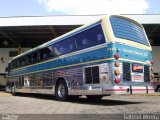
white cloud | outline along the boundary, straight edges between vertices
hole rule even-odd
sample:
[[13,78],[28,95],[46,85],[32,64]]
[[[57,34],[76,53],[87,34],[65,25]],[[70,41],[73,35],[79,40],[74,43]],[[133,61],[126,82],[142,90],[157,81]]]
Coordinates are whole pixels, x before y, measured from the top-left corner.
[[44,4],[49,12],[56,12],[54,11],[65,13],[63,14],[73,15],[77,15],[75,14],[82,15],[87,15],[104,14],[144,14],[148,8],[149,7],[147,1],[148,0],[38,0],[40,4]]

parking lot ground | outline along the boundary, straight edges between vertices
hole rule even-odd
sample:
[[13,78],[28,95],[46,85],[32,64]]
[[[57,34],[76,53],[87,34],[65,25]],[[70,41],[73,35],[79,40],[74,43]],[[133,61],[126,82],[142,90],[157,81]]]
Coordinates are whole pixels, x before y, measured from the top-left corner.
[[0,91],[0,96],[13,96],[9,93],[8,93]]
[[117,95],[107,96],[102,99],[103,100],[96,101],[92,100],[92,101],[89,100],[84,97],[80,97],[79,99],[75,100],[72,99],[66,102],[59,101],[58,102],[54,96],[43,95],[31,94],[19,94],[16,96],[12,96],[8,93],[0,92],[0,114],[6,113],[19,114],[160,114],[160,98],[159,93],[154,94],[150,95]]
[[160,92],[155,92],[157,93],[147,94],[134,94],[131,96],[160,96]]

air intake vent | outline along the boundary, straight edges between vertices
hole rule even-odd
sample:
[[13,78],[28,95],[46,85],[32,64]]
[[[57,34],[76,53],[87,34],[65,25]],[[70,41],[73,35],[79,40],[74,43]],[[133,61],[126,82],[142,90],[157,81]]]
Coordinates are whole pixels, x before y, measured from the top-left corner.
[[97,66],[93,66],[95,67],[89,67],[85,68],[85,72],[86,84],[98,84],[100,82],[99,77],[99,67]]
[[131,74],[130,63],[124,62],[123,63],[123,81],[131,81]]
[[149,82],[150,80],[150,67],[145,65],[144,68],[144,80],[145,82]]

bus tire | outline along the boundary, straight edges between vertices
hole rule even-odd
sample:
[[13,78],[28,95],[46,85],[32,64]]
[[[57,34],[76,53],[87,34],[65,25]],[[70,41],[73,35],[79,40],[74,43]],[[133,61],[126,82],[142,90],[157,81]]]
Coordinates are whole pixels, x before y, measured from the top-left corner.
[[96,100],[100,100],[104,97],[101,95],[87,95],[87,99],[90,100],[94,101]]
[[55,94],[57,99],[61,101],[64,101],[68,99],[68,88],[66,82],[63,80],[62,80],[58,81],[58,83],[56,85]]

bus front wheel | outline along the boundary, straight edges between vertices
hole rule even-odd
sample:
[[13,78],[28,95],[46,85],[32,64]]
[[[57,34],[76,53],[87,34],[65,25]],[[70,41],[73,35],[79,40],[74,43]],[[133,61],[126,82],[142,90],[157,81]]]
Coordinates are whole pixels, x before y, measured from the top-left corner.
[[68,88],[66,82],[64,80],[60,80],[60,82],[59,80],[56,86],[55,94],[57,99],[61,101],[64,101],[68,99]]

